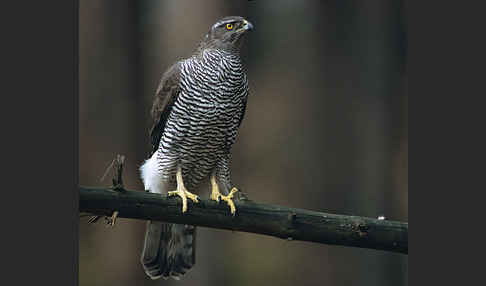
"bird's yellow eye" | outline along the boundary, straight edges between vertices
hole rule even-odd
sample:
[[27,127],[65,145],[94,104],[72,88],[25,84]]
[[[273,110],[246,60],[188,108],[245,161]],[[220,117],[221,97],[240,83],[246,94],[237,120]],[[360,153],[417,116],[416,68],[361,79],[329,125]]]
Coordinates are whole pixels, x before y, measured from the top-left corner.
[[233,25],[231,24],[226,24],[227,31],[228,30],[232,30],[233,29]]

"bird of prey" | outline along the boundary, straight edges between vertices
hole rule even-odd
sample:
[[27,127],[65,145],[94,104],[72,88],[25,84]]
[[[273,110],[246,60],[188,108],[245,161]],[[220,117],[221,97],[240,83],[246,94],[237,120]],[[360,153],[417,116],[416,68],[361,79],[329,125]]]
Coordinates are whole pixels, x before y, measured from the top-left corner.
[[[177,196],[182,199],[182,213],[186,212],[188,198],[197,204],[199,197],[193,193],[203,179],[209,178],[211,189],[210,200],[223,201],[229,206],[229,211],[234,215],[236,210],[233,200],[236,189],[231,183],[230,174],[230,150],[236,139],[238,129],[244,117],[248,93],[248,80],[239,55],[243,37],[254,25],[238,15],[221,18],[212,26],[192,56],[173,65],[164,73],[157,89],[151,112],[153,123],[150,134],[152,149],[151,155],[140,168],[145,190],[155,193]],[[195,248],[196,228],[192,226],[148,221],[141,261],[146,274],[152,279],[172,277],[177,280],[195,264]]]

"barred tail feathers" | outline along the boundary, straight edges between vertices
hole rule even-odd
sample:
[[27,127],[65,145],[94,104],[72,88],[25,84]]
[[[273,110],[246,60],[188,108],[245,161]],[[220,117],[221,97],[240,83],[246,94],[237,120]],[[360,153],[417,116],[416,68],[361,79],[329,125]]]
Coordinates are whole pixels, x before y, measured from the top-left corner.
[[195,263],[195,251],[196,227],[188,225],[170,224],[161,222],[149,221],[147,224],[144,247],[141,257],[141,262],[146,273],[150,278],[154,280],[161,277],[165,279],[171,277],[177,280],[191,269]]

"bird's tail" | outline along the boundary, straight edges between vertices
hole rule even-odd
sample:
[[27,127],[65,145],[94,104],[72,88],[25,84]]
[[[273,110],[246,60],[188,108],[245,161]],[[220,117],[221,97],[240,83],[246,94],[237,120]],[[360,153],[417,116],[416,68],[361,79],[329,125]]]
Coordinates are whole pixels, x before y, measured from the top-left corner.
[[165,279],[171,277],[177,280],[195,265],[195,251],[196,227],[188,225],[172,224],[154,221],[148,221],[146,231],[144,246],[141,258],[141,262],[146,273],[151,279],[157,279],[161,277]]

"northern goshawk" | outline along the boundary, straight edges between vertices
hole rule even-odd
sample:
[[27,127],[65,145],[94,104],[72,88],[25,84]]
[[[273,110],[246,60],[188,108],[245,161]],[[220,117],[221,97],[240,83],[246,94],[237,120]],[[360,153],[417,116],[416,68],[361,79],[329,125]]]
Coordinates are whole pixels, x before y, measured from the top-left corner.
[[[239,16],[230,16],[220,20],[213,25],[191,58],[177,62],[165,72],[157,89],[151,112],[153,122],[151,136],[152,151],[150,157],[140,168],[145,190],[155,193],[179,196],[182,200],[182,212],[187,212],[187,198],[198,203],[198,196],[189,191],[195,191],[203,179],[211,179],[211,200],[224,201],[228,204],[231,214],[235,215],[236,209],[232,199],[237,190],[230,182],[230,150],[236,139],[238,129],[244,117],[248,93],[248,81],[240,57],[240,51],[243,35],[254,27],[251,23]],[[148,221],[141,262],[147,275],[152,279],[172,277],[176,279],[185,274],[195,263],[195,250],[196,228],[192,226]]]

